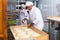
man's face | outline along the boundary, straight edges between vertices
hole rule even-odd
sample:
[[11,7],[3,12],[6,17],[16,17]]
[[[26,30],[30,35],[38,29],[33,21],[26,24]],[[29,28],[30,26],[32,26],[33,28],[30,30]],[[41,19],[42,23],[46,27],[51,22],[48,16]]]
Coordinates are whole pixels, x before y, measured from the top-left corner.
[[32,6],[27,6],[27,9],[30,10],[32,9]]

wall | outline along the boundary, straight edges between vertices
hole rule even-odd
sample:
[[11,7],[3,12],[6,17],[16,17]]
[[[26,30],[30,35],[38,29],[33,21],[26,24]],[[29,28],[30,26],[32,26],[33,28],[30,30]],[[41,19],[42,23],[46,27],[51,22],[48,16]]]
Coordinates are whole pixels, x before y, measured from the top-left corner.
[[53,0],[53,15],[55,16],[57,16],[55,15],[60,16],[60,0]]
[[[39,0],[39,5],[38,5],[42,13],[44,20],[47,19],[44,17],[49,16],[58,16],[59,12],[57,10],[57,6],[60,2],[60,0]],[[58,9],[59,9],[59,8],[58,7]]]

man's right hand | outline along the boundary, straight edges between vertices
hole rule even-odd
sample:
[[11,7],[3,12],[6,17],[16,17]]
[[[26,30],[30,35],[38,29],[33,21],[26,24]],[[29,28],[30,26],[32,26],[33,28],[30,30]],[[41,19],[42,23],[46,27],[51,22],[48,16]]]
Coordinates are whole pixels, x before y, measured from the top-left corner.
[[22,22],[23,23],[26,21],[23,19]]
[[27,19],[25,17],[22,21],[23,24]]

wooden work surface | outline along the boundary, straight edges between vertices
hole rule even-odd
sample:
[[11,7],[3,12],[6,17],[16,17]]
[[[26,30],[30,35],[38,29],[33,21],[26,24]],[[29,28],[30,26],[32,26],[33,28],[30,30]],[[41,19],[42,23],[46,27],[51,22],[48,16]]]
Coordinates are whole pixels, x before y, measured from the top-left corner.
[[46,18],[49,20],[53,21],[60,22],[60,16],[47,16]]
[[[37,37],[37,40],[49,40],[49,37],[48,34],[33,27],[31,27],[32,30],[40,34],[41,36]],[[18,33],[16,34],[17,30],[14,31],[14,28],[18,28],[19,29],[20,28],[21,29],[23,27],[21,24],[20,26],[10,26],[10,29],[15,39],[16,40],[16,36],[18,38],[17,34],[20,34]],[[16,34],[16,35],[15,34]],[[20,39],[19,40],[20,40]]]

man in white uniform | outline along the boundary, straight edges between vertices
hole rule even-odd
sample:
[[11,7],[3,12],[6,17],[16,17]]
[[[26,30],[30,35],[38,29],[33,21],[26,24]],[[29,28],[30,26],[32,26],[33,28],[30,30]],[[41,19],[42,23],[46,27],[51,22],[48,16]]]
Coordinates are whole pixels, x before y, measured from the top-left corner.
[[30,23],[29,22],[28,27],[31,27],[32,25],[36,28],[40,30],[43,30],[44,24],[43,19],[41,13],[41,12],[37,7],[33,6],[33,3],[28,1],[29,2],[26,2],[27,9],[29,10]]

